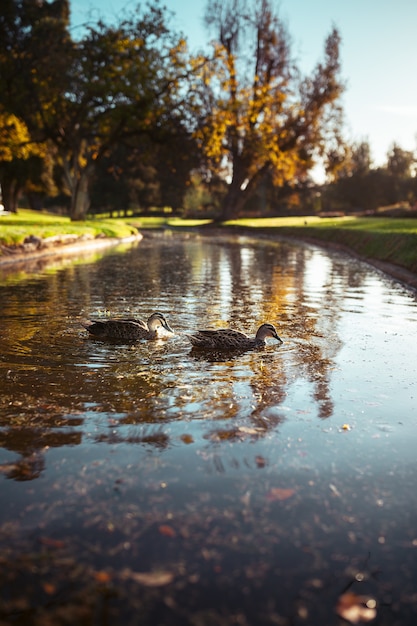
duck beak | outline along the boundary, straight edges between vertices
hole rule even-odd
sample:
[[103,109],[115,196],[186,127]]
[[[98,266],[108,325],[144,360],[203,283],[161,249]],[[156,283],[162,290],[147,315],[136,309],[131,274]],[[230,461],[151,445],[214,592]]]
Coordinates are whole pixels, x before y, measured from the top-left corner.
[[275,338],[281,343],[284,343],[282,339],[277,335],[279,334],[275,334]]
[[169,332],[173,334],[174,334],[174,332],[172,328],[171,328],[166,320],[164,320],[164,322],[162,324],[165,329]]

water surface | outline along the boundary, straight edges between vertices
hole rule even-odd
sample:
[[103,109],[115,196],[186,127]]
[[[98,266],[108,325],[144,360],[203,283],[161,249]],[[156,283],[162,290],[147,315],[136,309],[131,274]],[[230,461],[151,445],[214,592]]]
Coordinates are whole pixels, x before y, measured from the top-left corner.
[[[63,624],[242,625],[342,624],[339,602],[347,591],[354,605],[363,595],[375,624],[414,624],[417,608],[416,391],[417,295],[361,262],[314,247],[243,238],[167,234],[149,236],[123,253],[108,251],[95,258],[23,275],[5,274],[0,284],[2,319],[0,339],[0,617],[6,624]],[[162,311],[177,334],[167,339],[130,345],[111,344],[89,338],[79,323],[85,316],[104,320],[108,315],[146,318],[154,311]],[[285,343],[268,340],[265,350],[225,356],[200,354],[192,351],[185,334],[195,328],[231,326],[252,335],[265,320],[274,324]]]

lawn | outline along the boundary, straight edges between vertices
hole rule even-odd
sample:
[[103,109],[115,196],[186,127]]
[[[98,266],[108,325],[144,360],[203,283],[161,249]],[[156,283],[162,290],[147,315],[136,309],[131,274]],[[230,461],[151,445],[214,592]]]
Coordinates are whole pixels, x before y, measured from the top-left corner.
[[31,235],[42,238],[46,238],[54,236],[71,234],[79,236],[86,235],[92,237],[106,237],[125,238],[136,232],[136,228],[122,219],[91,220],[80,222],[72,222],[68,217],[56,215],[44,212],[22,209],[16,214],[0,214],[0,244],[7,246],[17,245],[23,243],[24,239]]

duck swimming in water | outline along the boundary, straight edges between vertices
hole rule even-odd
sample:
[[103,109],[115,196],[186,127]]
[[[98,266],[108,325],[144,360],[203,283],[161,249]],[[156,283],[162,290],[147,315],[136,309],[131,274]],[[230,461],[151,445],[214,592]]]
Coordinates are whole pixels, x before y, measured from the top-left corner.
[[80,323],[92,336],[103,339],[130,341],[135,341],[141,339],[153,340],[159,338],[158,329],[163,328],[172,334],[174,332],[170,326],[162,313],[157,312],[152,314],[146,322],[134,319],[111,319],[100,321],[87,320]]
[[187,336],[194,348],[216,351],[225,350],[247,350],[265,347],[265,339],[268,337],[276,338],[280,343],[284,343],[278,335],[274,326],[269,323],[264,323],[259,328],[255,337],[252,338],[239,331],[227,328],[214,330],[198,330]]

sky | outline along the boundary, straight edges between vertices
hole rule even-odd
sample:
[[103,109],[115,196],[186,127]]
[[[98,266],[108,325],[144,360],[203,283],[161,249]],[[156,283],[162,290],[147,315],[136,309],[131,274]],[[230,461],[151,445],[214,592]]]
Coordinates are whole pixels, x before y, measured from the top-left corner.
[[[417,147],[417,79],[416,75],[417,55],[417,0],[271,0],[279,16],[286,24],[292,40],[292,53],[303,73],[309,73],[323,57],[325,39],[334,25],[338,28],[342,39],[341,54],[342,77],[347,86],[342,101],[345,114],[345,138],[351,142],[369,141],[374,166],[383,165],[394,142],[403,149],[415,151]],[[193,53],[206,46],[211,37],[202,23],[207,0],[161,0],[161,4],[174,14],[170,23],[171,28],[184,34]],[[137,0],[70,0],[71,23],[75,27],[91,19],[96,20],[101,16],[109,23],[139,4]]]

